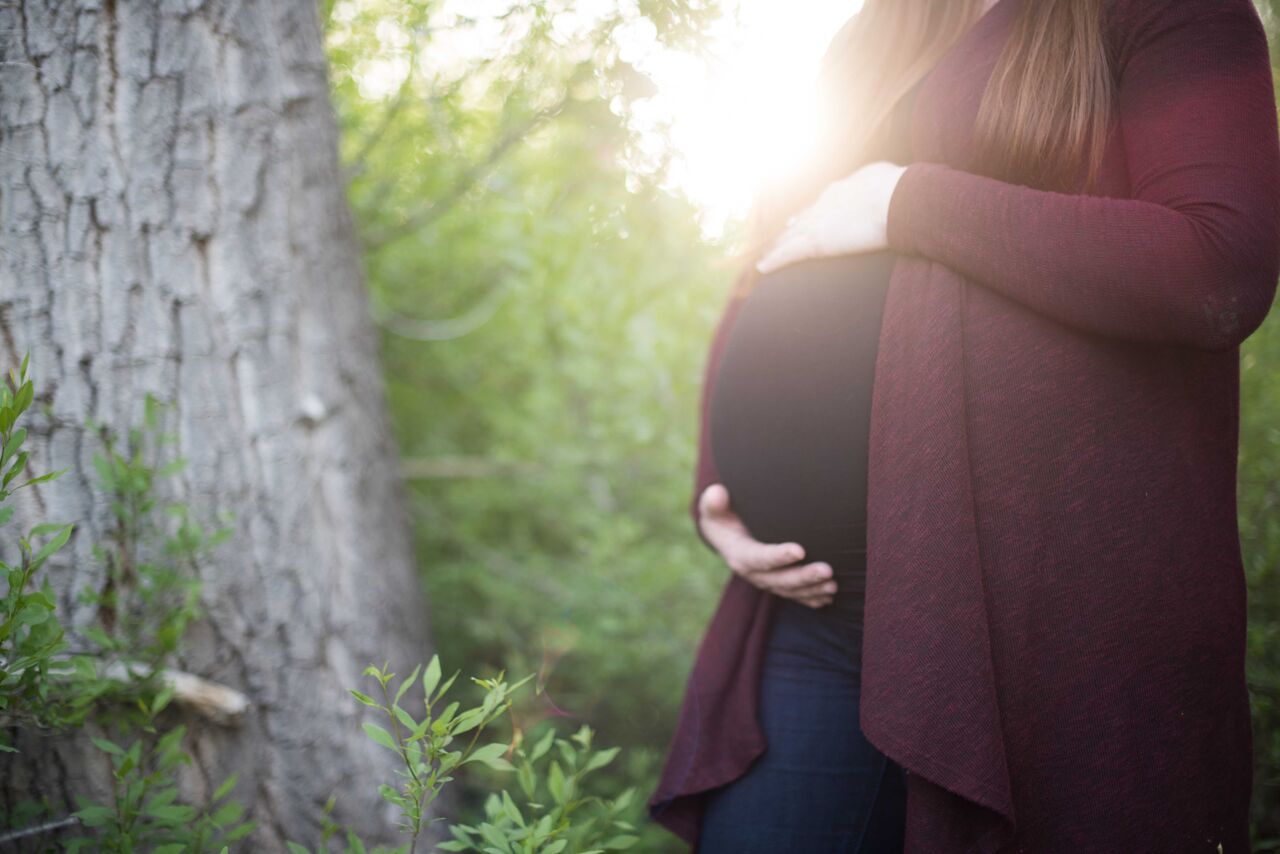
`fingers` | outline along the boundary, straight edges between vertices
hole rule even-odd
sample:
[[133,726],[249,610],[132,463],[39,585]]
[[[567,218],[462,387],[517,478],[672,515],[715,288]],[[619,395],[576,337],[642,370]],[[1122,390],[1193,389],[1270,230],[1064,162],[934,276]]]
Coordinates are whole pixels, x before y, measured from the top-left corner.
[[698,511],[698,526],[707,540],[723,555],[735,550],[738,542],[751,539],[745,526],[731,508],[728,491],[722,484],[714,483],[706,487],[699,496]]
[[721,484],[713,483],[704,489],[699,498],[699,525],[707,538],[736,573],[774,568],[797,562],[804,557],[804,549],[795,542],[765,543],[754,538],[747,527],[731,507],[728,490]]
[[[731,569],[745,576],[776,571],[781,567],[790,566],[804,557],[804,549],[797,543],[764,543],[743,534],[738,536],[730,546],[726,559]],[[754,583],[758,583],[755,579],[748,578]]]
[[834,601],[834,590],[829,593],[824,593],[812,596],[800,596],[788,597],[799,603],[808,607],[816,609],[831,605]]
[[757,271],[766,274],[792,263],[812,257],[817,257],[819,253],[817,244],[809,230],[792,228],[784,232],[777,244],[756,264]]
[[728,491],[722,484],[714,483],[704,489],[699,498],[699,513],[704,530],[732,570],[760,588],[816,608],[832,603],[836,588],[830,565],[821,561],[800,565],[806,550],[796,542],[768,543],[754,539],[731,508]]
[[831,604],[834,600],[834,595],[837,590],[837,583],[833,580],[824,580],[814,584],[788,590],[777,591],[775,595],[779,595],[796,601],[807,606],[816,608]]
[[837,587],[831,566],[822,560],[806,564],[750,573],[746,577],[754,584],[764,590],[815,608],[831,604]]
[[703,490],[699,497],[699,513],[704,516],[725,513],[729,512],[730,505],[728,489],[722,484],[718,483],[712,483]]
[[[775,571],[764,576],[766,585],[765,589],[777,595],[794,600],[804,605],[815,608],[823,607],[832,603],[837,589],[837,582],[828,575],[829,567],[819,561],[796,569],[805,571],[799,575],[776,584],[772,580],[774,576],[780,575],[782,571]],[[819,568],[819,580],[810,581],[809,571],[815,567]]]
[[834,585],[832,567],[822,560],[797,566],[747,573],[754,576],[753,581],[763,588],[781,595],[814,595],[815,589],[827,583]]

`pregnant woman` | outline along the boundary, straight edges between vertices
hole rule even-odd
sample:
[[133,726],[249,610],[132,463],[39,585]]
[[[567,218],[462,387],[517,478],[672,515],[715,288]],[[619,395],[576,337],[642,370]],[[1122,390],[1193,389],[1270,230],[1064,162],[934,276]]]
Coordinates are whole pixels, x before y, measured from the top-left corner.
[[1235,503],[1240,345],[1265,319],[1280,276],[1280,136],[1265,32],[1250,0],[867,0],[824,56],[820,85],[833,114],[812,167],[782,193],[762,193],[752,214],[753,239],[707,358],[692,515],[699,534],[732,571],[699,648],[649,814],[703,853],[1248,852],[1252,771],[1249,702],[1244,676],[1245,594]]
[[[699,843],[704,852],[901,852],[903,845],[906,794],[905,771],[869,743],[857,725],[866,537],[866,466],[872,382],[882,310],[896,256],[887,250],[797,262],[759,277],[739,310],[720,356],[708,412],[711,448],[719,480],[731,498],[735,516],[756,541],[802,546],[804,564],[772,573],[771,583],[791,574],[801,586],[785,592],[773,613],[764,660],[758,714],[770,748],[744,776],[710,793]],[[878,154],[904,162],[911,159],[907,135],[908,97],[897,106]]]

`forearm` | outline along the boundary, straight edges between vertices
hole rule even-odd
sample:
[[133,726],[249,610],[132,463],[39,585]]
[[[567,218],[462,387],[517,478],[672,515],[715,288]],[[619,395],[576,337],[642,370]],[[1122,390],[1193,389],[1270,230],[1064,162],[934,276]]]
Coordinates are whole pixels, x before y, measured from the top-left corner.
[[1273,300],[1280,269],[1280,155],[1274,87],[1265,31],[1250,0],[1153,0],[1149,3],[1116,3],[1123,13],[1140,16],[1125,30],[1128,48],[1120,64],[1107,175],[1127,183],[1125,198],[1058,193],[1001,181],[938,163],[915,162],[900,176],[890,198],[886,221],[889,248],[925,256],[1044,315],[1092,333],[1138,342],[1218,350],[1232,349],[1261,323]]
[[1259,326],[1271,305],[1280,271],[1275,213],[1246,194],[1239,209],[1207,204],[1199,210],[1176,210],[1151,201],[1065,194],[1028,188],[932,163],[912,164],[898,182],[889,206],[888,237],[891,249],[935,259],[969,278],[1052,318],[1096,334],[1145,342],[1223,351],[1236,345]]

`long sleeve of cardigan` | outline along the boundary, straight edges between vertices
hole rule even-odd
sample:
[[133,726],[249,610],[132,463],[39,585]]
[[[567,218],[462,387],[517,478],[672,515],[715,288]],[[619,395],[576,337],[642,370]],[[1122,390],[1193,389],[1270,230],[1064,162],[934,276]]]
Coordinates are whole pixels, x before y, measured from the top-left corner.
[[1148,3],[1148,18],[1129,33],[1116,94],[1117,115],[1133,198],[1075,195],[1028,188],[931,162],[910,163],[893,191],[888,212],[888,243],[893,250],[928,257],[1038,312],[1087,332],[1133,341],[1226,352],[1240,343],[1261,324],[1273,300],[1280,271],[1280,156],[1275,95],[1265,33],[1251,0],[1177,0]]

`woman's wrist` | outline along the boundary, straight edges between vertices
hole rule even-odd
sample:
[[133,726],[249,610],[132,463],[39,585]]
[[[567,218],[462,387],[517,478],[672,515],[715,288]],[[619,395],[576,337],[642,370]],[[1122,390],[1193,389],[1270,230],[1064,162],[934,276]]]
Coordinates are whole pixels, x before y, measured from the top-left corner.
[[889,213],[895,193],[903,176],[909,167],[886,161],[880,161],[868,165],[867,169],[871,172],[877,200],[875,209],[878,213],[878,224],[882,227],[885,240],[888,244]]

